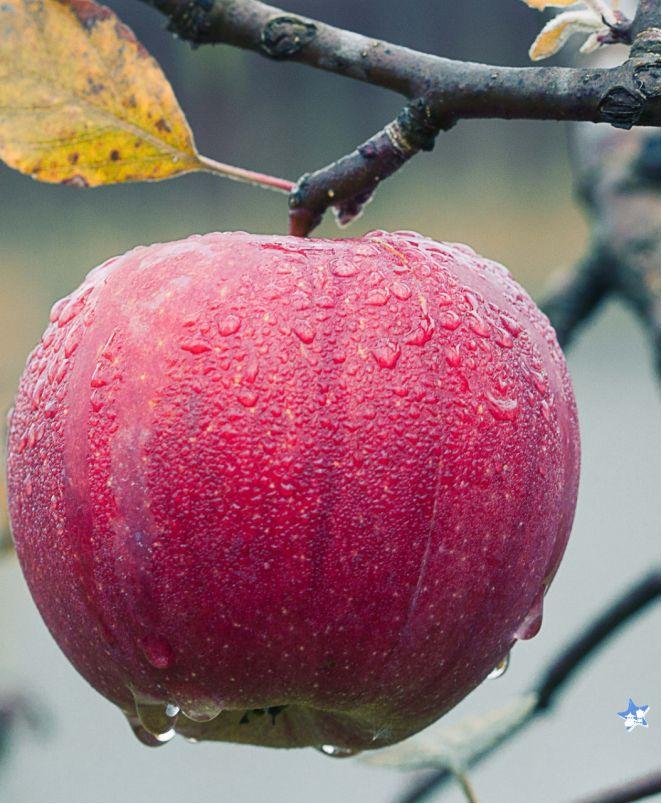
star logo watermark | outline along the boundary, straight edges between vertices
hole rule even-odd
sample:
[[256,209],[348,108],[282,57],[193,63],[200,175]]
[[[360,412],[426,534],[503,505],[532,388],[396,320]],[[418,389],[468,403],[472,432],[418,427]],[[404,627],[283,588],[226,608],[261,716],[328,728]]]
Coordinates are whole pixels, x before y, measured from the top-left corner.
[[645,715],[648,713],[650,707],[646,705],[637,706],[631,698],[629,698],[626,710],[617,713],[624,721],[625,728],[627,732],[632,732],[638,725],[647,729],[648,725]]

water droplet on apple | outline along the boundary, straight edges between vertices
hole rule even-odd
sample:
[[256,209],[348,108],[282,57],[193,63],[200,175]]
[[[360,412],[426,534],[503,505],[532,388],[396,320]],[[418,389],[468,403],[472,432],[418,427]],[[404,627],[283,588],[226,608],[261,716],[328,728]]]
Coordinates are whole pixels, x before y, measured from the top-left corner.
[[37,432],[35,427],[32,424],[27,431],[27,445],[29,448],[33,448],[37,441]]
[[39,406],[46,384],[46,378],[42,377],[36,384],[34,388],[31,401],[33,410],[36,410]]
[[515,638],[519,640],[526,640],[531,639],[537,635],[540,630],[542,623],[543,611],[544,589],[536,597],[531,607],[515,633]]
[[306,320],[297,320],[292,325],[292,330],[297,337],[305,344],[311,344],[315,337],[316,333],[312,326]]
[[166,669],[171,665],[173,657],[172,649],[166,641],[156,636],[148,636],[141,642],[141,647],[145,656],[151,665],[157,669]]
[[136,713],[140,726],[150,735],[160,743],[168,742],[173,737],[175,732],[174,728],[180,709],[175,705],[143,700],[134,693]]
[[293,484],[283,482],[279,484],[279,490],[282,496],[287,497],[291,497],[295,490]]
[[406,283],[399,281],[394,281],[391,286],[391,291],[396,298],[402,301],[409,299],[411,297],[412,291]]
[[175,733],[174,729],[170,729],[166,732],[160,735],[154,735],[147,731],[137,718],[130,716],[126,716],[129,724],[136,738],[143,744],[149,747],[160,747],[168,743],[174,737]]
[[115,351],[118,344],[117,330],[114,330],[109,337],[103,347],[101,354],[102,357],[111,362],[115,360],[116,351]]
[[442,327],[450,331],[453,331],[459,327],[461,320],[457,313],[453,311],[446,311],[440,316],[439,320]]
[[183,344],[179,344],[181,349],[194,355],[198,355],[211,350],[211,348],[209,345],[202,342],[188,342]]
[[390,341],[387,341],[372,349],[373,356],[380,367],[390,369],[394,368],[400,356],[401,351],[398,345]]
[[486,322],[476,314],[472,314],[469,320],[469,327],[477,336],[485,338],[490,336],[490,329]]
[[405,343],[412,345],[422,346],[432,338],[435,327],[434,321],[429,315],[425,314],[422,320],[415,329],[414,329],[405,336]]
[[214,720],[222,711],[221,707],[212,703],[199,705],[195,708],[186,708],[182,710],[184,715],[189,719],[195,722],[204,723]]
[[80,342],[82,332],[81,331],[81,327],[78,325],[68,333],[64,341],[63,349],[65,358],[69,358],[75,351],[78,347]]
[[[87,298],[93,289],[89,288],[84,293],[77,297],[67,301],[63,307],[59,309],[56,319],[59,327],[63,327],[77,316],[84,309]],[[51,312],[52,315],[56,308],[54,307]]]
[[383,306],[388,300],[390,295],[388,289],[384,288],[374,288],[367,294],[366,301],[367,304],[373,306]]
[[97,413],[100,412],[103,407],[105,402],[104,398],[97,388],[90,394],[90,403],[93,411]]
[[519,406],[517,399],[501,398],[495,396],[489,392],[486,392],[485,397],[488,403],[489,410],[495,419],[499,421],[513,421],[517,418]]
[[105,368],[103,364],[100,361],[96,366],[92,375],[90,382],[91,388],[98,388],[102,387],[107,384],[107,379],[103,376]]
[[522,326],[518,323],[509,317],[502,315],[501,317],[501,321],[503,325],[513,338],[516,338],[522,331]]
[[533,383],[539,393],[544,395],[546,392],[545,374],[543,370],[539,371],[533,370],[532,369],[531,374],[533,381]]
[[444,354],[447,362],[449,366],[454,367],[460,366],[461,358],[458,346],[448,346],[444,348]]
[[246,364],[244,374],[245,379],[250,383],[254,383],[259,371],[259,364],[255,353],[250,353],[246,361]]
[[329,744],[323,744],[316,749],[327,756],[335,758],[346,758],[354,756],[359,752],[352,749],[336,746]]
[[238,400],[243,406],[247,408],[251,408],[255,406],[257,402],[258,398],[258,394],[253,390],[249,388],[243,388],[238,393]]
[[419,243],[423,238],[419,233],[412,230],[395,230],[392,234],[398,237],[411,241],[415,244]]
[[331,267],[331,272],[335,275],[341,277],[350,277],[356,275],[357,271],[356,265],[342,260],[335,260]]
[[49,315],[49,319],[51,323],[55,323],[58,321],[60,314],[69,301],[66,297],[55,302],[51,308]]
[[55,329],[49,326],[46,330],[42,336],[41,341],[42,345],[46,350],[52,344],[55,337]]
[[240,329],[241,321],[239,317],[233,314],[229,314],[223,318],[218,323],[218,331],[221,336],[229,336],[236,333]]
[[510,656],[508,653],[495,667],[488,675],[487,678],[491,680],[499,678],[504,675],[509,665],[510,660]]

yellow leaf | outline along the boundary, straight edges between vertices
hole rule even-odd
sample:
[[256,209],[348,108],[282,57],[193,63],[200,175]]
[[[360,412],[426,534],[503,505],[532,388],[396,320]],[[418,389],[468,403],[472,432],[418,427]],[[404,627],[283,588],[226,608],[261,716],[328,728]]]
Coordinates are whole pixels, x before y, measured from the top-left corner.
[[190,129],[171,88],[160,67],[111,10],[90,0],[2,0],[0,7],[0,157],[10,166],[41,181],[90,186],[136,180],[156,180],[205,167],[197,154]]
[[530,48],[529,55],[532,60],[536,61],[550,57],[562,48],[572,34],[582,32],[593,33],[596,29],[596,20],[599,27],[599,21],[592,12],[580,12],[565,12],[550,20],[544,27]]

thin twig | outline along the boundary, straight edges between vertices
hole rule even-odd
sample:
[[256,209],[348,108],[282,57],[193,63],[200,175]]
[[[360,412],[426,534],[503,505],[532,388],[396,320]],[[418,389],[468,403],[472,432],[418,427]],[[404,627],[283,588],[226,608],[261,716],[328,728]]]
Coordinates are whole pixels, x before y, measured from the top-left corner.
[[304,235],[311,231],[331,205],[338,210],[341,221],[348,221],[359,212],[379,181],[391,174],[421,149],[429,150],[435,134],[467,118],[544,119],[607,122],[619,128],[659,124],[659,34],[650,29],[660,24],[647,0],[633,22],[632,32],[636,35],[630,60],[615,68],[505,67],[448,59],[377,40],[287,12],[255,0],[141,0],[168,16],[170,30],[193,44],[224,43],[254,51],[272,59],[294,61],[396,91],[421,106],[425,120],[424,145],[415,136],[421,126],[402,125],[402,115],[350,155],[301,179],[290,198],[293,233]]
[[439,127],[431,120],[431,109],[422,101],[414,101],[406,106],[395,120],[348,155],[313,173],[303,175],[290,195],[290,234],[304,236],[318,225],[325,210],[330,206],[334,206],[339,225],[346,225],[357,217],[371,198],[378,184],[396,171],[407,161],[421,150],[432,150]]
[[610,804],[613,802],[635,802],[647,797],[654,795],[659,794],[661,789],[661,773],[659,769],[636,779],[630,780],[622,785],[607,789],[594,794],[586,798],[579,799],[580,802],[600,802],[603,804]]
[[475,791],[465,771],[454,769],[453,775],[461,788],[466,798],[467,802],[473,803],[478,802],[478,799]]

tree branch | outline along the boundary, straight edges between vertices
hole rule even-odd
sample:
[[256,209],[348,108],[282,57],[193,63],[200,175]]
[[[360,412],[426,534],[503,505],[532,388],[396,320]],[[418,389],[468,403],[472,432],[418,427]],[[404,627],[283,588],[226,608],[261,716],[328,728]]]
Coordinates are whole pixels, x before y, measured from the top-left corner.
[[[616,68],[502,67],[448,59],[379,41],[304,17],[292,15],[257,0],[141,0],[168,16],[170,30],[193,44],[223,43],[247,49],[273,59],[294,61],[395,91],[413,101],[418,100],[425,112],[425,148],[411,136],[412,131],[400,123],[402,115],[352,154],[301,179],[290,197],[292,231],[305,236],[318,222],[330,205],[338,208],[340,220],[351,220],[378,183],[420,150],[430,150],[435,132],[449,128],[459,120],[471,118],[542,119],[606,122],[621,128],[659,124],[660,94],[659,86],[660,62],[659,31],[651,31],[651,26],[659,28],[659,12],[655,15],[654,2],[643,0],[630,32],[636,36],[630,59]],[[411,113],[412,105],[405,108],[404,115]],[[378,160],[370,153],[374,145]]]
[[647,29],[659,29],[660,25],[661,13],[659,0],[640,0],[634,20],[631,28],[633,38],[635,38]]
[[14,728],[21,720],[36,733],[49,731],[50,727],[48,716],[45,716],[43,708],[39,708],[24,695],[17,693],[0,697],[0,763],[4,760],[10,748],[10,736]]
[[573,275],[564,278],[563,282],[543,304],[541,308],[549,318],[555,330],[559,344],[565,350],[569,345],[581,326],[586,323],[606,299],[612,288],[609,277],[612,272],[608,257],[600,250],[593,250],[577,267]]
[[[529,717],[514,728],[502,730],[499,740],[491,742],[485,750],[478,751],[470,760],[469,764],[475,764],[490,754],[532,721],[551,707],[560,692],[574,675],[597,650],[625,624],[660,597],[660,569],[647,573],[601,614],[560,653],[543,674],[534,689],[536,701]],[[416,781],[414,785],[405,792],[400,801],[405,802],[420,802],[426,799],[453,776],[448,767],[442,767]]]
[[578,801],[585,802],[600,802],[604,804],[619,802],[635,802],[647,797],[660,793],[661,785],[661,774],[659,769],[644,776],[627,782],[622,785],[601,791]]
[[555,328],[560,344],[565,347],[579,328],[609,295],[620,296],[633,308],[649,335],[657,367],[659,359],[660,331],[660,201],[659,188],[660,166],[660,133],[641,129],[628,134],[604,127],[578,126],[575,132],[572,158],[578,192],[587,210],[591,224],[591,237],[588,252],[571,277],[567,277],[542,306]]
[[406,106],[395,120],[348,155],[313,173],[302,176],[290,196],[290,234],[304,236],[317,226],[328,206],[333,205],[339,225],[346,225],[356,218],[371,198],[378,184],[391,175],[420,150],[431,151],[439,128],[431,120],[431,111],[424,101],[414,101]]

